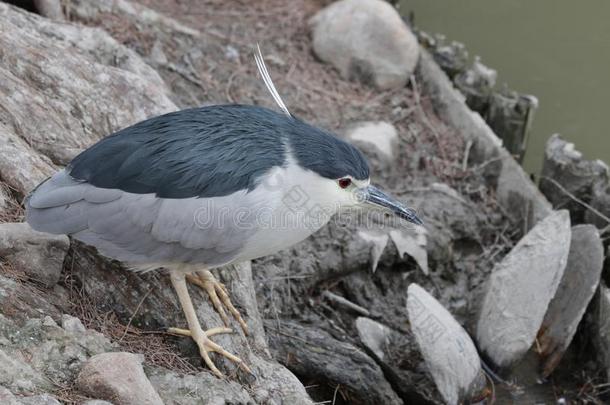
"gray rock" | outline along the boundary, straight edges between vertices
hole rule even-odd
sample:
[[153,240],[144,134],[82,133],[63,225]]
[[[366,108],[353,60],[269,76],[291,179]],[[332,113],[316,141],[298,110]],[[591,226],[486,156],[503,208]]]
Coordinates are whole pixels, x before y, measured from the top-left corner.
[[35,370],[28,364],[24,358],[20,358],[16,356],[12,356],[4,350],[0,348],[0,385],[9,389],[12,393],[21,394],[30,394],[40,390],[52,390],[53,384],[41,373]]
[[360,317],[356,319],[356,327],[361,343],[365,346],[380,360],[384,360],[384,352],[389,343],[390,329],[386,326],[366,317]]
[[0,403],[6,405],[21,405],[20,403],[12,393],[6,388],[2,386],[0,386]]
[[394,163],[398,144],[398,136],[396,128],[390,123],[381,121],[382,122],[366,122],[358,123],[348,130],[346,136],[348,140],[360,146],[369,157],[376,158],[386,167]]
[[411,284],[408,289],[407,308],[411,329],[416,339],[429,370],[433,377],[438,389],[448,404],[455,405],[481,392],[485,386],[485,377],[481,368],[481,362],[476,349],[469,335],[445,308],[433,297],[417,284]]
[[414,70],[418,60],[419,48],[416,38],[402,20],[397,12],[389,3],[379,0],[342,0],[333,3],[316,14],[311,21],[313,32],[313,50],[320,59],[335,66],[344,78],[357,80],[374,85],[381,89],[398,88],[404,86]]
[[245,404],[252,403],[253,400],[245,388],[235,381],[225,381],[221,383],[220,380],[207,371],[192,375],[181,375],[168,370],[158,369],[149,371],[149,377],[152,384],[166,404],[179,403],[185,405],[191,405],[208,404],[213,405],[236,404]]
[[578,326],[598,286],[603,265],[603,246],[597,229],[591,225],[579,225],[572,228],[570,248],[566,267],[557,292],[550,303],[538,336],[539,351],[544,360],[543,373],[545,377],[551,374],[558,364],[576,332]]
[[51,19],[61,21],[65,19],[62,9],[61,0],[34,0],[34,4],[37,12],[41,15]]
[[606,286],[604,282],[600,282],[594,316],[595,328],[594,342],[598,353],[599,353],[598,360],[606,374],[606,379],[610,384],[610,289]]
[[78,334],[85,333],[86,329],[80,320],[77,318],[67,314],[63,314],[61,320],[61,325],[63,329],[67,332],[71,334]]
[[140,358],[132,353],[118,352],[100,354],[92,357],[85,363],[76,381],[76,385],[81,392],[89,396],[111,401],[117,405],[146,404],[163,404],[163,402],[148,379],[142,367]]
[[39,395],[29,396],[18,398],[22,405],[61,405],[61,403],[54,397],[48,394],[41,394]]
[[535,226],[532,230],[525,235],[502,261],[496,265],[489,279],[478,320],[476,332],[479,348],[498,367],[505,368],[522,358],[534,342],[550,301],[554,297],[566,267],[571,235],[569,212],[564,210],[554,212]]
[[29,227],[26,223],[2,223],[0,227],[0,256],[19,271],[25,272],[31,279],[41,282],[47,287],[51,287],[58,282],[63,266],[63,261],[69,247],[69,238],[63,235],[54,235],[38,232]]
[[589,161],[583,158],[582,153],[575,149],[575,145],[564,140],[556,133],[547,141],[543,166],[540,183],[540,189],[554,206],[569,209],[575,222],[582,222],[585,214],[586,208],[571,198],[565,191],[588,203],[591,202],[596,184],[608,184],[608,167],[601,161]]
[[101,400],[90,400],[83,402],[83,404],[81,405],[113,405],[112,403],[107,401]]
[[0,48],[4,50],[0,70],[0,76],[7,78],[0,85],[0,97],[12,105],[25,107],[4,109],[0,115],[0,171],[2,179],[23,196],[56,169],[55,164],[64,165],[82,149],[113,131],[153,115],[177,109],[167,96],[169,92],[157,73],[132,51],[121,45],[102,30],[49,20],[0,2],[0,30],[7,34],[0,37]]

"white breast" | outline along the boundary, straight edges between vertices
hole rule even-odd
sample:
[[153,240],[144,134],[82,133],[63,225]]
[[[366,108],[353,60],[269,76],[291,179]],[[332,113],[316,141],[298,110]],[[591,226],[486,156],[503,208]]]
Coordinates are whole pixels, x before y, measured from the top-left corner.
[[303,240],[326,224],[338,210],[337,203],[339,190],[334,180],[324,178],[312,171],[303,169],[295,163],[293,159],[289,159],[287,167],[277,167],[267,174],[259,185],[252,193],[261,194],[257,197],[269,202],[255,215],[258,231],[248,241],[238,259],[239,261],[248,260],[268,255],[289,247]]

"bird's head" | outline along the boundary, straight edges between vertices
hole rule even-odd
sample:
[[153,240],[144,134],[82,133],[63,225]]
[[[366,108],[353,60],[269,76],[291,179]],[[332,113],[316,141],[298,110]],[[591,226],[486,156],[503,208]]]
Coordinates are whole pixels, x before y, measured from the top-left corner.
[[387,210],[402,219],[417,225],[424,225],[413,209],[406,206],[393,197],[371,184],[369,166],[363,154],[353,145],[325,131],[307,124],[293,117],[296,131],[290,131],[292,135],[289,139],[291,153],[300,166],[314,173],[312,181],[316,183],[313,193],[318,193],[324,197],[317,197],[333,208],[332,212],[339,212],[349,209],[378,209]]

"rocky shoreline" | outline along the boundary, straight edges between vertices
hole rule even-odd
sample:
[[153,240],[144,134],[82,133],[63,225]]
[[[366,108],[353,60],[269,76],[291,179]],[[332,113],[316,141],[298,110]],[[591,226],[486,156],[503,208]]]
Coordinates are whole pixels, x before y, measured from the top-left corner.
[[[0,402],[12,404],[101,403],[229,404],[272,403],[302,404],[513,403],[586,400],[597,404],[609,399],[603,388],[610,377],[610,295],[608,291],[610,185],[607,165],[584,160],[574,146],[553,135],[548,141],[540,190],[515,159],[519,149],[508,150],[473,106],[481,101],[466,90],[469,67],[453,74],[440,69],[437,49],[419,33],[418,39],[389,4],[378,0],[342,0],[322,8],[317,2],[268,0],[236,8],[231,2],[211,1],[198,8],[196,2],[73,0],[52,20],[0,2],[0,194]],[[272,106],[251,56],[251,38],[260,42],[279,91],[293,112],[354,142],[366,153],[377,175],[373,180],[415,206],[426,222],[426,231],[355,221],[335,221],[291,250],[218,272],[252,332],[217,337],[219,343],[251,364],[255,378],[219,358],[218,365],[229,377],[221,381],[203,368],[192,341],[165,333],[167,327],[184,326],[184,319],[164,273],[135,274],[69,238],[40,234],[22,223],[21,200],[36,184],[100,137],[150,116],[190,106],[231,102]],[[197,312],[205,328],[223,324],[203,293],[192,291]],[[524,137],[530,117],[525,116],[517,135]]]

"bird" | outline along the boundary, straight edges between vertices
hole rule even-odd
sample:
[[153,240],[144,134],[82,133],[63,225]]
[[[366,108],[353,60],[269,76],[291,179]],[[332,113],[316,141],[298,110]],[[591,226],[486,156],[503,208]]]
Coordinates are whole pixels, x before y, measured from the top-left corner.
[[[247,335],[247,325],[231,301],[226,287],[216,279],[210,270],[259,258],[287,248],[307,238],[327,223],[333,215],[352,209],[364,210],[377,209],[385,210],[412,224],[424,225],[415,212],[370,183],[370,168],[365,157],[356,147],[328,131],[307,123],[290,113],[274,87],[259,46],[255,60],[262,79],[281,111],[253,105],[225,104],[185,109],[150,118],[111,134],[80,153],[65,167],[37,186],[24,200],[26,220],[34,230],[57,234],[64,234],[96,248],[101,255],[124,262],[130,271],[148,271],[166,269],[188,324],[188,329],[170,328],[171,332],[193,338],[205,364],[217,377],[224,377],[209,356],[215,351],[250,373],[247,363],[211,340],[214,335],[232,332],[226,312],[230,312]],[[206,292],[225,326],[202,330],[187,288],[188,281]]]

